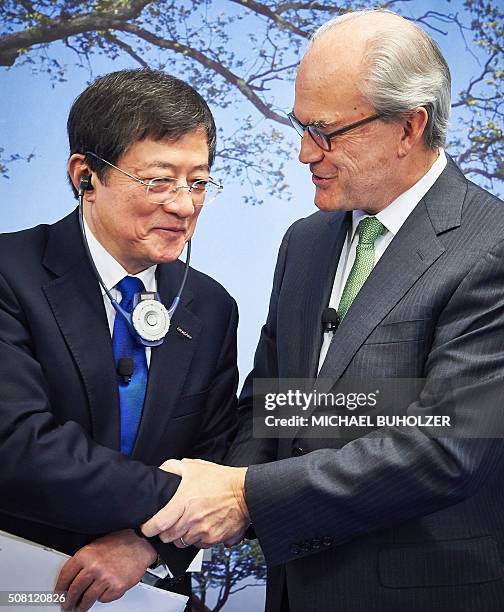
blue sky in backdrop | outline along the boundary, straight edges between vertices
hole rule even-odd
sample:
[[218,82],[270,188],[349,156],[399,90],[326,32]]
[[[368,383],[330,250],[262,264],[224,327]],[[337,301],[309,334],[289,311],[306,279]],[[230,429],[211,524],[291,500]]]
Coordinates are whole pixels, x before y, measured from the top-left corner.
[[[237,300],[240,311],[239,346],[239,364],[242,381],[250,369],[259,332],[266,315],[273,272],[278,247],[285,231],[294,220],[314,212],[313,188],[308,170],[296,160],[299,139],[291,129],[279,125],[281,132],[292,148],[291,160],[286,167],[286,175],[293,197],[291,201],[277,200],[263,191],[259,193],[265,203],[259,205],[244,204],[242,197],[250,189],[239,184],[234,176],[221,173],[217,176],[226,185],[223,194],[202,212],[193,242],[193,266],[209,274],[221,282]],[[52,54],[68,67],[67,81],[52,87],[46,73],[34,73],[29,65],[8,69],[0,68],[0,143],[7,153],[34,154],[35,158],[29,163],[22,161],[12,163],[9,168],[10,179],[0,178],[0,232],[13,231],[42,223],[50,223],[69,213],[76,205],[66,180],[67,140],[65,128],[68,111],[74,98],[85,88],[90,76],[89,70],[75,67],[76,56],[61,43],[53,43]],[[439,44],[452,70],[453,92],[458,92],[467,84],[468,76],[476,74],[481,67],[477,58],[482,54],[471,42],[470,32],[466,34],[471,53],[467,49],[458,29],[451,25],[446,36],[430,31]],[[404,4],[402,13],[407,16],[419,15],[431,9],[441,12],[458,12],[461,21],[467,21],[462,0],[413,0]],[[256,612],[261,609],[265,590],[256,587],[239,592],[225,606],[226,612]],[[214,108],[217,125],[231,129],[235,122],[254,112],[245,101],[223,110]],[[92,62],[92,76],[123,68],[137,67],[131,58],[124,56],[113,61],[103,56],[94,56]],[[272,91],[276,107],[288,113],[293,102],[293,88],[282,86]],[[230,45],[242,46],[252,22],[245,19],[234,29]],[[229,3],[216,1],[213,6],[229,12]],[[173,73],[184,79],[183,67]],[[457,117],[453,117],[452,124],[457,125]]]
[[[292,159],[287,165],[287,178],[293,197],[291,201],[278,200],[261,191],[264,204],[254,206],[243,202],[242,197],[250,188],[240,185],[232,175],[218,174],[225,186],[223,194],[201,214],[193,243],[192,265],[219,280],[237,299],[240,311],[239,348],[239,365],[242,379],[250,369],[260,328],[266,314],[276,253],[284,232],[293,221],[314,211],[313,189],[308,170],[296,160],[299,139],[290,128],[277,125],[292,148]],[[0,68],[0,120],[1,144],[7,153],[36,154],[30,164],[23,161],[13,162],[9,168],[10,179],[0,178],[0,231],[11,231],[57,220],[72,210],[75,204],[66,181],[67,142],[65,128],[68,111],[73,100],[85,87],[90,77],[89,70],[75,66],[77,56],[61,43],[53,43],[52,54],[68,67],[67,81],[52,87],[47,73],[37,73],[28,65],[8,69]],[[429,31],[439,43],[452,71],[454,93],[459,91],[480,68],[477,59],[466,50],[464,42],[457,28],[452,25],[445,36]],[[413,16],[429,10],[458,12],[461,20],[467,19],[462,2],[414,0],[403,5],[403,14]],[[123,68],[137,67],[131,58],[124,56],[113,61],[97,54],[92,61],[92,76]],[[213,108],[218,126],[224,127],[251,113],[251,108],[245,101],[224,110]],[[282,86],[272,92],[277,107],[288,113],[292,105],[293,89]],[[230,45],[242,45],[251,22],[245,19],[234,30]],[[472,43],[468,32],[466,36],[472,52],[478,56],[479,50]],[[224,11],[229,11],[229,2],[215,2]],[[184,79],[183,69],[174,73]]]

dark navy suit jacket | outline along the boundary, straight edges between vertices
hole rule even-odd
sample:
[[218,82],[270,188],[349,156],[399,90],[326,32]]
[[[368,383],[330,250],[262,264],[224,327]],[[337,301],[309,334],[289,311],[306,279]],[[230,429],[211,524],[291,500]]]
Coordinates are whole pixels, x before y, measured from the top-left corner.
[[[175,492],[180,479],[157,468],[167,458],[197,457],[220,461],[234,432],[237,377],[236,352],[237,304],[217,282],[191,268],[186,287],[163,345],[152,349],[147,392],[138,436],[131,458],[119,454],[119,402],[111,339],[101,292],[86,257],[75,212],[53,225],[41,225],[29,230],[0,236],[0,528],[70,554],[99,535],[139,525],[163,506]],[[180,285],[184,264],[179,261],[157,267],[158,290],[164,303],[169,305]],[[163,554],[173,572],[184,572],[195,550],[181,551],[167,544]]]

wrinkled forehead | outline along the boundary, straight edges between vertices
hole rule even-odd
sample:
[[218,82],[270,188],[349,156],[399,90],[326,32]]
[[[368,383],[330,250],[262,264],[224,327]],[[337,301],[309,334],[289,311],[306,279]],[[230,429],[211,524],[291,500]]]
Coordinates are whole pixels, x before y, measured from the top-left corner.
[[364,99],[360,91],[360,82],[362,78],[362,67],[363,47],[356,45],[348,47],[342,37],[336,37],[327,35],[313,43],[301,62],[296,79],[295,90],[294,113],[302,123],[310,123],[314,121],[326,121],[333,121],[338,118],[334,114],[340,112],[345,113],[357,106],[362,106]]

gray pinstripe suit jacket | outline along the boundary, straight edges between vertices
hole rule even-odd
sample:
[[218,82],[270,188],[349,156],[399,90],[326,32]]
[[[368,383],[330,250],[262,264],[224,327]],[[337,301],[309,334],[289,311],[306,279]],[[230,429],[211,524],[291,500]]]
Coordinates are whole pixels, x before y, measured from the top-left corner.
[[241,429],[227,461],[237,465],[250,465],[246,480],[246,501],[269,567],[267,611],[278,612],[285,582],[292,612],[330,611],[345,612],[496,612],[504,610],[504,443],[500,438],[471,439],[472,428],[490,412],[500,419],[501,403],[489,400],[504,374],[504,203],[466,180],[450,159],[445,170],[409,217],[375,267],[337,331],[319,377],[337,381],[343,377],[427,378],[427,385],[417,403],[427,414],[443,414],[447,398],[428,390],[431,381],[471,379],[474,383],[460,390],[459,405],[463,416],[462,437],[429,439],[421,428],[410,428],[406,433],[391,429],[386,436],[369,434],[351,440],[302,438],[302,433],[289,440],[254,440],[251,430],[252,380],[258,378],[315,377],[321,338],[320,323],[322,310],[327,306],[335,271],[349,223],[348,214],[319,212],[292,225],[280,247],[267,321],[262,330],[253,370],[246,380],[241,398]]

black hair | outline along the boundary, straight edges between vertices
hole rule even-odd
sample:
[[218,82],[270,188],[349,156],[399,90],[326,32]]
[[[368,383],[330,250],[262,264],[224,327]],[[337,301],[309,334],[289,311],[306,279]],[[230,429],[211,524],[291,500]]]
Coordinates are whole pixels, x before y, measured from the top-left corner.
[[[175,140],[198,129],[206,132],[209,151],[209,167],[215,158],[216,138],[216,128],[210,109],[198,92],[182,80],[161,71],[148,69],[121,70],[99,77],[76,98],[70,110],[67,126],[70,154],[92,152],[115,165],[131,145],[146,138],[159,139],[165,138]],[[86,160],[91,169],[96,172],[101,181],[104,177],[109,167],[89,154]],[[72,184],[72,189],[77,197],[77,193]]]

